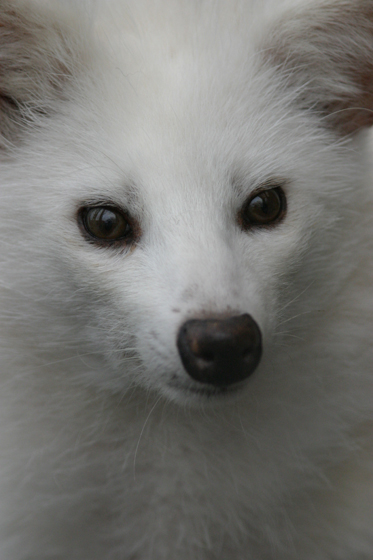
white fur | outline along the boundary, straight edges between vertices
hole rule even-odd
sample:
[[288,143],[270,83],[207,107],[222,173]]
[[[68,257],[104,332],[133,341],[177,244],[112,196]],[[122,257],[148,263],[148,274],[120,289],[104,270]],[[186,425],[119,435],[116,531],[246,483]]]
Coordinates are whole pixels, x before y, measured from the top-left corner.
[[[75,2],[0,0],[0,92],[19,101],[1,114],[0,193],[0,559],[9,560],[371,560],[373,556],[373,478],[372,457],[373,383],[372,316],[373,195],[368,132],[344,113],[320,108],[337,99],[353,108],[358,96],[345,65],[373,53],[373,37],[349,13],[358,4],[373,12],[371,0],[315,2],[275,0],[118,0]],[[197,396],[178,356],[175,336],[186,319],[227,313],[250,313],[262,329],[264,354],[258,369],[235,398]],[[141,223],[142,234],[136,247],[127,252],[89,245],[77,226],[76,209],[88,201],[111,201],[124,207]],[[272,229],[242,232],[235,217],[252,190],[272,178],[285,180],[288,209],[284,221]],[[327,10],[338,15],[341,28],[320,24]],[[347,38],[334,51],[333,42],[343,28]]]

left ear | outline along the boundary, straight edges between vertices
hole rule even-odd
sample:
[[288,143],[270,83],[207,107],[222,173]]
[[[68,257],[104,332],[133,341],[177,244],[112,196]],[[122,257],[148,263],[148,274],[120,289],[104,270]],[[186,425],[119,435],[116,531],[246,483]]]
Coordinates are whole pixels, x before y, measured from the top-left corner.
[[299,106],[315,112],[324,118],[325,124],[337,130],[342,134],[350,134],[373,124],[373,0],[331,0],[317,3],[305,8],[294,8],[288,11],[272,30],[270,44],[263,49],[264,55],[282,74],[284,88],[290,88]]
[[18,141],[27,127],[34,126],[40,119],[52,113],[55,102],[64,98],[66,87],[79,66],[80,52],[78,46],[80,29],[68,8],[63,3],[50,0],[45,1],[25,0],[0,0],[0,150]]

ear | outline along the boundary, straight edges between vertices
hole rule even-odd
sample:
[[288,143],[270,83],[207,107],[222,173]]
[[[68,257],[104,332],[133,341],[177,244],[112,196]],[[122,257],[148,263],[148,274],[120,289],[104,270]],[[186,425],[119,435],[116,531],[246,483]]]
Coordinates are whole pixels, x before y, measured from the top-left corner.
[[327,2],[314,2],[311,7],[304,9],[299,8],[288,11],[272,32],[269,48],[264,48],[265,55],[282,73],[284,88],[291,88],[298,105],[318,113],[323,118],[326,125],[338,130],[341,134],[350,134],[373,124],[373,0],[331,0]]
[[53,0],[44,1],[28,0],[0,0],[0,149],[16,141],[26,127],[34,126],[53,111],[55,101],[62,98],[64,90],[74,71],[74,50],[71,39],[71,22],[67,13]]

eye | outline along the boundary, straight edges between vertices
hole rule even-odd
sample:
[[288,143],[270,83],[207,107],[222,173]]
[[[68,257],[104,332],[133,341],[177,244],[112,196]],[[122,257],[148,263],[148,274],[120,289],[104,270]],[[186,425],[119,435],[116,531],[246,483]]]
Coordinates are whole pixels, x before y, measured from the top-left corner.
[[120,241],[131,237],[133,233],[132,227],[129,222],[129,220],[119,208],[108,206],[97,206],[93,207],[86,207],[80,210],[79,215],[79,220],[85,231],[94,240],[101,242],[112,243],[116,241]]
[[247,201],[239,214],[239,220],[243,228],[246,229],[252,226],[265,226],[274,224],[280,221],[284,216],[286,209],[286,197],[281,187],[274,187],[257,192]]

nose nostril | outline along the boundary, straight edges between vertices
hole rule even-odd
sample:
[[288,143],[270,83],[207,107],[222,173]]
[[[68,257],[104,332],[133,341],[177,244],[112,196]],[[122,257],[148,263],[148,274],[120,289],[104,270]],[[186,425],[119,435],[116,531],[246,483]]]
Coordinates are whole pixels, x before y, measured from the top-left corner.
[[253,351],[255,351],[255,343],[251,343],[251,344],[245,347],[242,352],[242,357],[245,359],[250,356],[251,356]]
[[261,334],[258,326],[250,315],[245,314],[227,319],[188,320],[180,329],[177,340],[177,345],[182,362],[187,372],[193,379],[202,383],[207,383],[217,386],[226,386],[241,381],[249,376],[256,368],[260,360],[262,348],[261,343]]
[[195,354],[197,359],[198,359],[202,362],[213,362],[215,358],[214,354],[210,352],[200,352],[202,353]]
[[199,337],[192,338],[189,336],[187,336],[190,347],[191,352],[197,359],[201,359],[207,361],[213,361],[214,357],[214,352],[210,348],[206,348],[203,340],[199,340]]
[[214,361],[215,357],[215,353],[213,349],[208,345],[206,345],[204,340],[199,340],[199,337],[192,338],[188,337],[188,341],[190,345],[190,351],[193,356],[198,360],[202,362],[210,362]]

